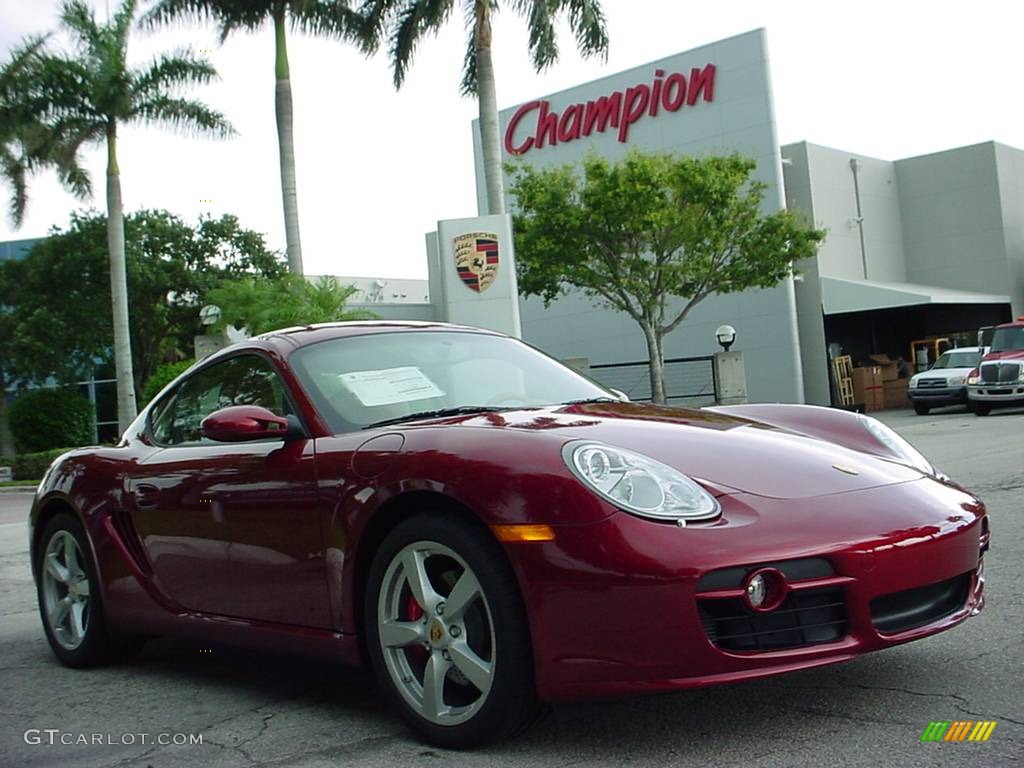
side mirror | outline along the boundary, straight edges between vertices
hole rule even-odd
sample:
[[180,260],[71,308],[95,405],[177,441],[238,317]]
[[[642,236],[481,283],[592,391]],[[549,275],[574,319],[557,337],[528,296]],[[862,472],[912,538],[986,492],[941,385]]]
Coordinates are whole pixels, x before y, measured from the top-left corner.
[[609,387],[608,389],[622,402],[630,402],[630,399],[625,393],[618,389]]
[[207,416],[201,423],[201,433],[207,438],[221,442],[239,442],[269,439],[279,439],[286,440],[305,436],[304,431],[295,416],[284,417],[278,416],[267,409],[259,406],[246,405],[226,407]]

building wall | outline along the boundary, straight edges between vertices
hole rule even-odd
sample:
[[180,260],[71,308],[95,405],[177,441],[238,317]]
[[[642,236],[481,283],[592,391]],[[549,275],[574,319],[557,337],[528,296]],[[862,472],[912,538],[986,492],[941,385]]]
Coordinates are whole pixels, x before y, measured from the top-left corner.
[[996,169],[1000,191],[1001,209],[1006,257],[1008,264],[1008,291],[1012,299],[1012,311],[1014,317],[1024,316],[1024,151],[995,143]]
[[[714,100],[640,119],[630,127],[625,143],[613,129],[571,141],[529,150],[516,159],[506,153],[505,158],[542,168],[580,162],[591,151],[612,160],[622,159],[631,148],[696,155],[740,153],[756,160],[755,178],[767,184],[765,211],[776,211],[784,205],[779,151],[771,95],[768,55],[764,30],[756,30],[541,98],[551,103],[549,109],[563,115],[569,107],[655,80],[655,71],[690,73],[711,63],[715,65]],[[774,288],[706,299],[665,342],[665,357],[703,356],[717,350],[713,329],[726,322],[737,328],[736,349],[745,352],[749,398],[756,401],[803,402],[804,387],[796,325],[796,301],[791,281]],[[640,361],[648,358],[643,336],[633,319],[609,309],[595,309],[592,299],[575,292],[555,301],[548,309],[537,299],[524,300],[520,306],[524,338],[558,358],[588,357],[592,364]],[[479,210],[486,210],[478,128],[474,125]],[[530,118],[515,135],[515,146],[521,145],[537,121]],[[501,136],[520,104],[499,113]]]
[[[1007,257],[1007,238],[994,143],[990,142],[897,161],[896,165],[904,223],[904,242],[909,282],[1005,295],[1011,283]],[[1019,222],[1019,210],[1007,214]],[[1019,304],[1023,296],[1019,287],[1015,301]]]

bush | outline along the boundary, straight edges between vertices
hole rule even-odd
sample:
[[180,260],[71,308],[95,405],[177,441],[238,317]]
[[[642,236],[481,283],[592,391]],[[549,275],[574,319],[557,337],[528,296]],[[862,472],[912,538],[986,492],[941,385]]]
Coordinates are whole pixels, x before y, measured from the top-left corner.
[[73,448],[58,448],[40,452],[15,455],[11,464],[13,480],[39,480],[56,458]]
[[192,358],[184,361],[162,364],[146,382],[143,388],[143,401],[141,405],[149,403],[165,386],[195,363]]
[[18,453],[33,453],[50,450],[60,446],[86,445],[93,441],[94,427],[94,409],[89,400],[70,389],[38,389],[21,394],[8,408],[8,422]]

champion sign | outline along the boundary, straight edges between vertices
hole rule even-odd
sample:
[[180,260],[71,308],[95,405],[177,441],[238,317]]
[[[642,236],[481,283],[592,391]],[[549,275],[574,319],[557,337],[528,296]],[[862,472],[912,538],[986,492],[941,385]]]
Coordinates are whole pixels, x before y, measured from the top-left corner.
[[[549,100],[539,100],[528,102],[519,107],[508,122],[504,138],[504,148],[510,155],[522,155],[534,148],[541,149],[547,144],[554,145],[588,136],[595,132],[604,133],[609,126],[618,130],[618,142],[627,142],[630,127],[645,116],[657,117],[660,111],[677,112],[684,106],[694,106],[702,97],[705,102],[713,102],[716,67],[709,63],[703,69],[692,68],[688,79],[684,74],[677,72],[667,75],[663,69],[655,70],[653,82],[649,85],[643,83],[588,102],[570,105],[561,114],[551,110]],[[520,128],[520,123],[532,127],[532,131],[524,136]],[[535,113],[535,123],[523,122]]]

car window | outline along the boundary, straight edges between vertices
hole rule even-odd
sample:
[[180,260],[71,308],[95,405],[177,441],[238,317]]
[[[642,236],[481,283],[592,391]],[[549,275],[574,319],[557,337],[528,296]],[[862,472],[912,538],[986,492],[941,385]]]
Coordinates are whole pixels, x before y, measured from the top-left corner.
[[544,354],[516,340],[500,336],[466,332],[422,331],[385,333],[328,340],[299,349],[288,360],[306,390],[335,433],[424,411],[469,407],[534,407],[595,398],[614,398],[613,394]]
[[1007,327],[997,328],[994,333],[991,348],[992,352],[999,352],[1011,350],[1024,349],[1024,326],[1011,326]]
[[202,420],[215,411],[232,405],[259,405],[280,416],[289,415],[293,412],[279,377],[268,361],[257,355],[239,355],[200,371],[187,379],[155,409],[152,418],[152,431],[154,439],[161,444],[172,445],[213,442],[202,436],[200,427]]

